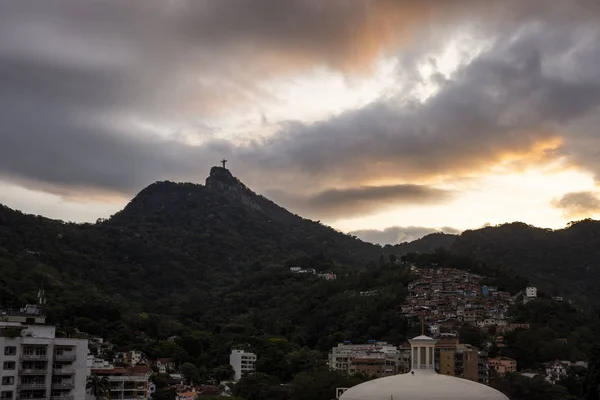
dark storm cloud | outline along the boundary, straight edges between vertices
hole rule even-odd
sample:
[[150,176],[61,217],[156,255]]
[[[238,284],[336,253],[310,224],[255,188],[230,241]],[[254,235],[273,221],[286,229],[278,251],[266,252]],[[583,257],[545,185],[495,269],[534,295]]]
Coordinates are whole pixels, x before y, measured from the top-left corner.
[[393,245],[405,242],[410,242],[416,240],[432,233],[437,233],[441,232],[451,234],[458,234],[462,232],[452,227],[432,228],[409,226],[404,227],[400,226],[395,226],[380,230],[368,229],[349,232],[350,235],[354,235],[364,241],[384,245],[389,244]]
[[416,185],[396,185],[392,186],[359,187],[344,189],[334,189],[323,191],[313,195],[296,194],[292,195],[275,191],[268,194],[273,198],[285,204],[293,211],[319,218],[330,218],[349,217],[367,214],[371,212],[406,204],[434,204],[446,201],[452,196],[451,192],[431,187]]
[[[0,178],[43,190],[72,195],[87,191],[109,191],[130,194],[158,178],[202,180],[207,168],[222,156],[229,157],[244,179],[262,191],[279,186],[296,196],[304,186],[323,195],[304,199],[305,210],[337,217],[361,208],[366,212],[406,199],[406,193],[387,194],[386,189],[363,189],[381,179],[397,182],[416,182],[423,177],[448,176],[482,170],[509,155],[529,158],[564,155],[574,164],[589,168],[598,164],[592,149],[600,147],[592,122],[577,124],[600,105],[599,79],[600,42],[597,30],[597,3],[592,1],[474,1],[265,1],[220,0],[210,1],[114,1],[92,2],[51,0],[2,2],[0,11]],[[410,56],[399,57],[408,74],[453,30],[460,30],[460,22],[478,25],[479,33],[490,36],[491,45],[453,76],[436,79],[442,89],[423,104],[398,95],[314,124],[289,122],[272,138],[244,146],[215,138],[197,147],[168,138],[181,126],[201,126],[196,119],[215,113],[232,112],[267,95],[259,88],[261,80],[298,73],[307,67],[322,66],[361,74],[378,55],[410,47]],[[564,144],[552,154],[539,154],[539,144],[557,137]],[[168,125],[174,132],[161,132]]]
[[[541,29],[533,29],[509,37],[475,59],[449,80],[438,93],[424,103],[409,103],[400,98],[378,102],[359,110],[353,110],[331,119],[310,125],[294,124],[260,145],[262,150],[256,149],[262,164],[279,171],[289,166],[300,168],[313,179],[357,181],[379,178],[418,178],[471,171],[484,171],[490,166],[508,157],[525,157],[535,161],[555,153],[545,154],[539,150],[540,145],[561,138],[563,126],[589,113],[600,105],[600,82],[595,71],[582,71],[576,64],[570,72],[559,64],[552,65],[577,43],[570,31],[555,33]],[[588,53],[600,52],[600,40],[588,44]],[[552,42],[561,39],[563,43]]]
[[556,208],[561,209],[567,218],[581,218],[590,217],[596,214],[600,213],[600,196],[596,193],[586,191],[581,192],[572,192],[566,194],[560,198],[553,200],[552,205]]

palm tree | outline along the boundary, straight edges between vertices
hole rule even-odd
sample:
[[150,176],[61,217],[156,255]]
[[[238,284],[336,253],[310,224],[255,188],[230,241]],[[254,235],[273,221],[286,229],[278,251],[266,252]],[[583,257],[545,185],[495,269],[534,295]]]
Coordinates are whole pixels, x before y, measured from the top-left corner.
[[86,389],[97,399],[103,398],[107,398],[110,393],[111,386],[108,377],[105,376],[101,377],[97,375],[92,375],[87,378]]

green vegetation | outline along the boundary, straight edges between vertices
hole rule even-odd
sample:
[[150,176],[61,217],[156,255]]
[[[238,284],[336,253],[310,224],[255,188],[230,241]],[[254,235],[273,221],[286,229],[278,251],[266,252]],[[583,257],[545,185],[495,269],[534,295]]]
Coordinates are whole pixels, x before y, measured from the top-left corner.
[[554,385],[547,382],[542,378],[529,378],[516,373],[510,373],[503,377],[494,379],[491,386],[501,391],[505,394],[512,400],[575,400],[576,398],[570,395],[566,389],[559,385]]
[[600,278],[600,272],[598,268],[600,241],[600,221],[585,220],[572,223],[566,229],[556,230],[543,229],[520,223],[514,223],[463,232],[449,249],[456,254],[463,254],[484,262],[491,266],[509,267],[520,275],[526,278],[550,296],[564,296],[587,306],[596,307],[600,305],[600,293],[597,289],[597,283]]
[[155,392],[152,397],[152,400],[174,400],[177,398],[177,394],[176,389],[172,388],[171,383],[169,380],[169,376],[165,374],[156,374],[151,377],[152,382],[156,385]]
[[586,360],[592,346],[596,341],[597,333],[600,328],[600,320],[596,314],[579,310],[566,302],[557,302],[546,299],[540,299],[529,303],[525,306],[520,305],[511,309],[511,319],[517,323],[530,323],[530,329],[518,329],[505,335],[504,340],[508,347],[504,354],[516,359],[520,368],[539,368],[541,363],[556,360],[569,360],[573,361]]
[[111,386],[108,377],[105,376],[101,377],[97,375],[92,375],[87,378],[86,387],[87,390],[96,400],[108,398],[109,396]]
[[370,379],[367,377],[359,374],[352,376],[342,373],[334,371],[329,371],[327,367],[321,367],[298,373],[289,384],[282,385],[280,380],[276,377],[259,373],[241,379],[234,389],[233,393],[237,396],[242,397],[246,400],[329,400],[334,397],[335,392],[335,388],[351,387]]

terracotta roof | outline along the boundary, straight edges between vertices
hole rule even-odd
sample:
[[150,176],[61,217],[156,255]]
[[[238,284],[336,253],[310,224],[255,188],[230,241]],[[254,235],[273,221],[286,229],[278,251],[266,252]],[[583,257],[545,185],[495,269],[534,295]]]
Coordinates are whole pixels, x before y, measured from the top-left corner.
[[151,373],[152,371],[151,367],[147,365],[142,365],[138,364],[130,368],[131,372],[135,373],[136,375],[137,373],[144,374]]
[[148,365],[138,365],[133,367],[127,368],[120,368],[120,367],[109,369],[91,369],[91,373],[99,375],[145,375],[153,371],[151,369]]
[[130,373],[129,369],[123,368],[114,368],[110,369],[91,369],[92,374],[103,375],[129,375]]
[[201,385],[199,388],[198,392],[201,394],[206,395],[218,395],[219,393],[219,388],[218,386],[210,385]]

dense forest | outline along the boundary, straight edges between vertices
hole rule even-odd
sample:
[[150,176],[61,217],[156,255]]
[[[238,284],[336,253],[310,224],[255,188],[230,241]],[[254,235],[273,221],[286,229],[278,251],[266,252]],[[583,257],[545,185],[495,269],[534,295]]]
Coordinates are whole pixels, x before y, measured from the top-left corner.
[[[575,272],[585,262],[588,279],[576,298],[595,300],[593,262],[600,257],[593,245],[598,222],[585,221],[563,231],[540,233],[530,226],[510,225],[467,232],[457,238],[450,235],[433,234],[414,242],[384,247],[366,243],[321,224],[293,214],[251,191],[224,168],[214,167],[204,186],[185,183],[158,182],[141,191],[124,209],[108,219],[91,224],[73,224],[25,214],[0,206],[0,301],[2,306],[17,307],[36,300],[37,289],[45,287],[49,317],[66,335],[78,331],[103,336],[116,345],[115,351],[138,348],[152,357],[172,357],[178,365],[191,364],[197,379],[228,377],[228,354],[232,347],[246,348],[260,354],[257,370],[261,373],[245,384],[255,388],[278,387],[268,398],[304,399],[308,389],[298,390],[294,396],[284,388],[307,386],[307,381],[324,388],[349,384],[346,378],[323,369],[325,351],[344,339],[359,342],[374,339],[399,343],[419,333],[419,322],[403,318],[398,311],[405,298],[411,276],[410,264],[456,268],[487,275],[490,283],[515,293],[530,283],[548,285],[548,294],[568,294],[581,279]],[[586,355],[599,327],[596,313],[545,300],[538,305],[512,310],[515,321],[531,319],[533,330],[507,335],[511,353],[523,366],[535,368],[557,356],[575,360]],[[324,280],[315,275],[292,273],[291,266],[335,273],[337,280]],[[475,343],[487,340],[482,332],[464,332]],[[556,268],[569,254],[573,257],[564,271]],[[360,291],[377,291],[375,296],[361,296]],[[569,344],[565,349],[557,344],[566,338]],[[523,242],[532,247],[528,253]]]
[[449,248],[454,253],[467,255],[491,265],[510,267],[524,277],[549,294],[568,297],[581,303],[596,306],[600,305],[600,293],[597,289],[597,283],[600,279],[600,221],[584,220],[569,224],[567,228],[559,230],[542,229],[521,223],[514,223],[463,232]]

